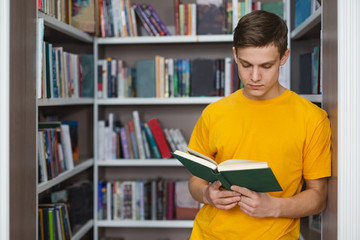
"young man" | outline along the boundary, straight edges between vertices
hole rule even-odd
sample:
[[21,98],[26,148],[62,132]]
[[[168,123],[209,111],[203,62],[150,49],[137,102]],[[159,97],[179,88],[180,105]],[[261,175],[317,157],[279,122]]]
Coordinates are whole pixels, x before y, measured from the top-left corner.
[[[232,186],[232,191],[222,190],[220,182],[209,183],[194,176],[190,177],[189,188],[193,197],[204,204],[195,219],[191,239],[299,239],[300,217],[316,214],[324,210],[326,206],[327,186],[327,179],[331,174],[331,157],[330,153],[331,137],[330,124],[326,112],[302,97],[280,85],[278,81],[279,67],[286,63],[290,52],[287,48],[287,27],[283,20],[274,14],[263,11],[255,11],[240,19],[234,32],[233,51],[235,60],[238,66],[238,72],[244,88],[206,107],[196,125],[189,144],[190,148],[210,157],[219,163],[228,159],[246,159],[268,162],[283,189],[281,192],[259,193],[237,186]],[[307,189],[301,191],[304,181]]]

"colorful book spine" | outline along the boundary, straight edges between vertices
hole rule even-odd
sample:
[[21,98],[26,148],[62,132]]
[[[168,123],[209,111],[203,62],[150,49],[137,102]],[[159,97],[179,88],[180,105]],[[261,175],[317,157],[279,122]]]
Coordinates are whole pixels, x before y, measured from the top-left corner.
[[144,19],[147,24],[155,36],[159,36],[159,34],[155,27],[153,26],[143,9],[141,5],[139,4],[137,4],[137,8],[139,11],[141,15]]
[[151,15],[155,18],[156,22],[160,25],[161,28],[167,36],[171,35],[170,33],[163,22],[162,21],[156,12],[149,3],[149,5],[148,5],[147,6],[147,10],[148,8],[151,13]]
[[146,135],[149,141],[149,143],[150,145],[155,158],[157,159],[161,159],[161,155],[159,150],[156,144],[156,142],[151,130],[148,124],[149,123],[144,123],[144,127]]
[[154,36],[153,32],[152,31],[144,18],[144,17],[139,10],[137,6],[138,5],[133,5],[133,8],[134,10],[141,22],[144,27],[149,34],[149,35]]
[[162,158],[171,158],[172,155],[171,154],[169,147],[163,132],[157,119],[155,118],[152,119],[148,121],[149,125],[152,132],[155,140],[159,149]]
[[126,129],[123,127],[121,128],[120,129],[121,144],[123,155],[123,157],[126,159],[130,159],[130,156],[128,143],[126,133]]
[[138,148],[137,144],[136,139],[133,123],[134,122],[130,121],[128,123],[130,135],[132,145],[133,149],[134,157],[135,159],[139,159]]

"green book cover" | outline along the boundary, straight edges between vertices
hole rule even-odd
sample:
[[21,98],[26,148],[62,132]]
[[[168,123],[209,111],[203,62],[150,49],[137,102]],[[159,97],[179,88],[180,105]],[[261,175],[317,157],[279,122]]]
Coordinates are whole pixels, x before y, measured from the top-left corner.
[[271,169],[266,162],[262,162],[246,160],[241,160],[233,159],[225,161],[219,165],[211,159],[188,148],[189,153],[185,153],[177,149],[173,154],[192,174],[209,182],[220,180],[224,188],[228,190],[233,185],[244,187],[256,192],[270,192],[283,191]]
[[49,238],[50,240],[54,240],[54,233],[55,235],[54,228],[54,216],[53,209],[48,209],[48,216],[49,226],[48,224],[49,228]]

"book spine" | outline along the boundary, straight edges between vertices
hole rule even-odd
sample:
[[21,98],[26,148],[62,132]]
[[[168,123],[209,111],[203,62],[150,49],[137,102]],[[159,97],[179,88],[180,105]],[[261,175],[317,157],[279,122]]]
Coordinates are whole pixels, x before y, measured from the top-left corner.
[[135,159],[139,159],[138,148],[136,140],[136,138],[134,130],[133,122],[131,121],[128,122],[128,123],[130,135],[132,145],[134,156]]
[[144,123],[142,121],[141,126],[141,130],[142,138],[144,146],[145,151],[145,155],[147,159],[151,158],[151,155],[149,143],[147,139],[144,127]]
[[140,159],[144,159],[146,158],[145,153],[145,149],[142,138],[140,122],[139,113],[138,111],[133,111],[133,115],[134,129],[135,134],[138,148],[139,152],[139,157]]
[[140,10],[139,10],[137,5],[133,5],[133,8],[138,17],[142,23],[144,27],[149,34],[149,35],[154,36],[154,35],[149,26],[144,18],[145,17],[141,14]]
[[150,4],[148,5],[147,6],[147,7],[150,11],[152,16],[154,17],[156,21],[160,26],[161,28],[167,36],[171,35],[170,33],[163,22],[162,21],[156,12],[152,7]]
[[176,35],[180,35],[180,25],[179,12],[179,8],[180,0],[174,0],[174,9],[175,25],[175,31]]
[[163,132],[157,119],[155,118],[148,121],[151,130],[154,136],[156,142],[159,148],[162,158],[171,158],[171,153],[167,143]]
[[143,4],[142,7],[144,12],[148,18],[150,22],[154,27],[160,36],[166,35],[165,34],[165,33],[159,24],[156,20],[155,18],[145,4]]
[[158,36],[159,34],[155,27],[153,26],[143,9],[141,5],[139,4],[137,4],[137,8],[144,20],[151,30],[151,33],[152,31],[153,35]]
[[130,159],[129,147],[128,144],[129,144],[127,140],[126,131],[127,130],[123,127],[124,128],[120,128],[121,144],[122,148],[123,156],[125,159]]
[[145,132],[149,141],[149,143],[150,145],[155,158],[157,159],[161,159],[161,155],[159,150],[156,144],[156,142],[153,135],[151,130],[148,124],[149,123],[144,123],[144,126]]

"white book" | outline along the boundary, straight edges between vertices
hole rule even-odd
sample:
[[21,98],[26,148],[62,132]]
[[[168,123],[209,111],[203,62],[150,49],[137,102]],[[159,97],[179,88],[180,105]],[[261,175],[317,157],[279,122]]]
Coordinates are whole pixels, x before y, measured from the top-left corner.
[[225,96],[227,96],[231,94],[231,84],[232,86],[231,79],[231,58],[227,57],[225,59],[225,79],[224,92]]
[[112,220],[112,215],[111,211],[112,203],[112,198],[111,198],[113,190],[112,192],[112,184],[109,180],[106,184],[107,204],[107,210],[106,208],[107,214],[107,220]]
[[232,15],[233,13],[232,18],[232,25],[233,29],[235,29],[237,25],[239,19],[238,10],[238,0],[232,0],[232,10],[233,8]]
[[101,120],[99,121],[98,122],[98,159],[101,160],[105,160],[105,151],[104,147],[105,135],[105,121]]
[[64,150],[64,155],[66,163],[66,166],[68,167],[68,171],[69,170],[74,168],[74,164],[72,150],[70,134],[70,129],[69,125],[65,124],[61,124],[61,137]]
[[120,30],[118,25],[120,9],[120,2],[117,0],[111,0],[112,10],[113,22],[112,26],[113,26],[114,37],[120,37],[119,30]]
[[36,94],[38,99],[42,98],[42,79],[43,61],[43,56],[44,28],[44,20],[43,18],[39,18],[37,19],[36,44]]
[[102,94],[103,98],[108,98],[108,79],[107,64],[107,60],[105,59],[101,60],[100,59],[102,66],[102,81],[103,79],[102,88],[103,92]]
[[187,143],[184,137],[179,128],[176,128],[175,131],[175,133],[178,137],[180,141],[180,144],[183,150],[184,148],[184,151],[187,147]]
[[131,13],[131,17],[133,29],[134,35],[135,37],[138,36],[137,31],[137,25],[135,11],[133,7],[131,6],[130,5],[131,10],[130,8]]
[[50,84],[50,96],[47,97],[51,98],[54,98],[54,93],[53,76],[53,70],[52,61],[53,63],[52,58],[52,45],[51,43],[47,44],[49,45],[48,57],[49,65],[49,70],[48,68],[49,72],[46,74],[49,74]]
[[195,3],[194,3],[192,4],[191,5],[191,15],[192,13],[191,20],[191,33],[192,35],[196,35],[197,33],[196,29],[197,23],[196,25],[197,14],[197,10],[196,6],[197,7]]
[[47,175],[47,167],[45,157],[44,139],[42,130],[41,132],[40,130],[38,133],[38,159],[40,167],[40,173],[39,171],[40,177],[40,182],[46,182],[48,178]]
[[180,140],[177,135],[174,128],[173,128],[169,129],[169,130],[171,137],[172,138],[175,145],[176,149],[181,150],[183,151]]
[[144,144],[142,138],[140,123],[139,113],[136,109],[135,111],[133,111],[134,128],[136,139],[137,144],[139,153],[139,157],[140,159],[144,159],[146,158],[145,153],[145,149]]
[[164,128],[163,131],[167,141],[168,141],[169,144],[172,152],[174,152],[176,150],[176,146],[171,136],[170,132],[168,128]]

